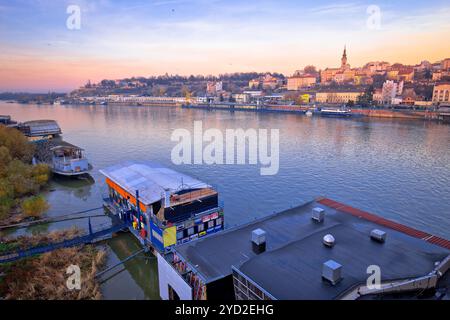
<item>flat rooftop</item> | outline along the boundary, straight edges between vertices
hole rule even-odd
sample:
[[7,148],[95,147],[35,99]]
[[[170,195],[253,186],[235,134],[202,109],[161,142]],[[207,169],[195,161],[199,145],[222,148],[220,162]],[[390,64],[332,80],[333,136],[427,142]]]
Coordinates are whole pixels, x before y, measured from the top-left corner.
[[[450,241],[402,225],[328,199],[321,198],[308,203],[267,217],[236,228],[229,229],[221,233],[178,246],[174,250],[208,283],[232,274],[231,266],[235,267],[277,299],[332,299],[356,285],[364,283],[368,276],[366,272],[368,265],[378,265],[381,269],[381,280],[395,280],[426,275],[434,269],[436,261],[441,261],[450,254]],[[343,280],[334,286],[322,280],[322,264],[331,259],[343,265]],[[258,227],[266,231],[266,251],[258,255],[253,252],[251,240],[251,232]],[[374,229],[379,229],[387,232],[386,243],[378,243],[370,239],[370,231]],[[311,212],[316,206],[325,209],[325,219],[321,224],[311,220]],[[332,234],[337,241],[333,248],[326,248],[321,241],[326,234]]]
[[153,162],[143,161],[126,161],[119,164],[108,167],[104,169],[100,170],[101,173],[127,191],[131,194],[135,194],[136,190],[139,190],[140,201],[146,205],[148,205],[160,200],[164,197],[166,191],[172,193],[184,190],[210,188],[211,186],[198,180],[186,175],[165,167]]

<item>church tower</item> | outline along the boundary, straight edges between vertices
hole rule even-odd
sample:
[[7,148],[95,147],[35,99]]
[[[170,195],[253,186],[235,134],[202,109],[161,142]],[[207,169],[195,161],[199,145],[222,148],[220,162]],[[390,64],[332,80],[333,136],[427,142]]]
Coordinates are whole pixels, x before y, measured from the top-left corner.
[[345,45],[343,55],[341,59],[341,68],[343,69],[347,68],[347,60],[346,47]]

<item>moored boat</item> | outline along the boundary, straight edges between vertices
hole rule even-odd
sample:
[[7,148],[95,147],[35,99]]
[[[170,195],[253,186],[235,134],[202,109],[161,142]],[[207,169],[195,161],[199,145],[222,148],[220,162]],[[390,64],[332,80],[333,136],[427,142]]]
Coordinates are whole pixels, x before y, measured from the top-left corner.
[[52,153],[52,161],[50,166],[53,173],[65,176],[77,176],[85,174],[89,172],[92,168],[88,161],[86,157],[83,149],[71,144],[64,142],[64,144],[56,146],[50,149]]
[[108,195],[104,197],[104,206],[119,219],[130,224],[129,229],[142,244],[163,254],[168,253],[173,246],[195,240],[223,230],[224,226],[224,219],[223,210],[219,203],[217,191],[211,186],[194,178],[180,173],[155,163],[143,161],[127,161],[101,170],[100,171],[106,178],[106,184],[108,188]]
[[339,108],[318,108],[316,112],[318,115],[326,117],[351,117],[354,115],[350,109],[346,107],[341,107]]

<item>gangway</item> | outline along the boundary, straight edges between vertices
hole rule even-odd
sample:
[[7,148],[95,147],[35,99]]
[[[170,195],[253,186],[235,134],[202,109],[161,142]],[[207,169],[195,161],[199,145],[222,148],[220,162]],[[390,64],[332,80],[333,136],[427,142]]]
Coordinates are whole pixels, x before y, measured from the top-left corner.
[[79,245],[85,244],[92,243],[97,239],[116,232],[120,231],[129,227],[129,223],[124,223],[116,224],[107,228],[97,231],[93,232],[90,221],[89,219],[89,233],[85,235],[75,237],[71,239],[49,244],[37,246],[31,248],[20,250],[13,251],[6,253],[0,254],[0,263],[6,263],[15,261],[24,258],[35,255],[44,253],[63,248],[73,247]]

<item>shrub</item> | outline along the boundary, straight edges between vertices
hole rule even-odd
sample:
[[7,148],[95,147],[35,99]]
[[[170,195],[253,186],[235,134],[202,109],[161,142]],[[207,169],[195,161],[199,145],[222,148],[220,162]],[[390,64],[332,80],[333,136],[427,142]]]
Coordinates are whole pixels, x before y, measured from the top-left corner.
[[9,151],[12,158],[20,160],[26,162],[30,162],[35,150],[35,146],[29,143],[27,139],[21,132],[16,129],[5,127],[7,126],[0,125],[0,146],[6,147]]
[[34,182],[41,187],[45,185],[48,181],[50,176],[50,169],[48,165],[44,164],[38,164],[32,167],[32,177]]
[[40,196],[34,196],[26,199],[22,202],[22,211],[25,216],[32,217],[36,218],[41,216],[45,211],[49,209],[49,206],[47,202],[44,197]]

